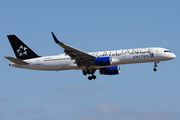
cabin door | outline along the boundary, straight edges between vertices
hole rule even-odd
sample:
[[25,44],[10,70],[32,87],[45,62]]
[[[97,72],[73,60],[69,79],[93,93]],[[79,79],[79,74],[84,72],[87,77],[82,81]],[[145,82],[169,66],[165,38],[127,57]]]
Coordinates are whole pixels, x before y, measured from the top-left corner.
[[37,65],[40,65],[40,63],[38,59],[37,61]]

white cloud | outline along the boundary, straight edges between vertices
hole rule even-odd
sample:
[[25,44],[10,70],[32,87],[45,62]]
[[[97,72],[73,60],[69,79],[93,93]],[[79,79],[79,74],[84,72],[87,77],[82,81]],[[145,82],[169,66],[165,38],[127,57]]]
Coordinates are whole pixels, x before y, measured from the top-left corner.
[[58,92],[65,93],[72,95],[78,95],[82,97],[95,97],[98,92],[105,91],[108,89],[103,86],[98,85],[94,85],[92,86],[88,86],[82,87],[74,86],[63,88],[56,88],[54,89]]
[[86,106],[82,108],[86,114],[77,116],[69,120],[179,120],[180,118],[176,113],[170,112],[157,111],[155,112],[138,112],[130,111],[132,110],[119,106],[121,105],[113,104],[100,104],[94,107],[90,106]]
[[117,105],[103,104],[101,104],[97,106],[97,111],[101,113],[111,113],[122,112],[123,110],[123,108]]
[[45,110],[42,106],[37,106],[33,107],[25,108],[20,111],[16,113],[17,115],[22,114],[40,114],[46,111]]
[[6,103],[9,102],[5,99],[0,97],[0,103]]

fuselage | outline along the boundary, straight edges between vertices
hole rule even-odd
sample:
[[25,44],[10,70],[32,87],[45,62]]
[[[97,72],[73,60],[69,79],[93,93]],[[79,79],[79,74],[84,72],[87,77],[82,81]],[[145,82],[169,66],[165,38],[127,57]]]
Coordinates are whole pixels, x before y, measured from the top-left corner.
[[[112,59],[112,64],[108,66],[97,66],[92,64],[89,68],[90,69],[97,69],[115,66],[117,65],[126,64],[140,63],[151,62],[156,62],[170,60],[175,58],[176,56],[168,50],[164,48],[156,47],[153,47],[149,48],[141,48],[133,49],[117,50],[109,51],[95,52],[87,53],[94,56],[97,58],[100,57],[111,57]],[[77,69],[86,69],[86,66],[82,66],[78,67],[76,63],[75,59],[71,59],[71,57],[65,54],[59,54],[61,55],[51,56],[47,56],[35,58],[24,60],[24,61],[30,63],[27,65],[21,65],[13,63],[10,64],[10,66],[27,69],[37,70],[52,71],[64,70]]]

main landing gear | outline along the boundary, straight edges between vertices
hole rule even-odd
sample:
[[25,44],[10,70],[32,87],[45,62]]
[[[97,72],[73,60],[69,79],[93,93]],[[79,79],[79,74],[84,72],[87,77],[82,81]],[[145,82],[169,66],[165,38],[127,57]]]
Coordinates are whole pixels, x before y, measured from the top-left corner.
[[90,74],[92,75],[88,77],[89,80],[96,79],[96,76],[94,74],[96,70],[97,69],[93,69],[89,70],[90,69],[86,70],[82,70],[82,71],[84,75]]
[[89,80],[96,79],[96,76],[94,75],[88,77]]
[[154,62],[154,69],[153,69],[156,73],[157,69],[156,66],[157,68],[157,63],[160,63],[158,62]]

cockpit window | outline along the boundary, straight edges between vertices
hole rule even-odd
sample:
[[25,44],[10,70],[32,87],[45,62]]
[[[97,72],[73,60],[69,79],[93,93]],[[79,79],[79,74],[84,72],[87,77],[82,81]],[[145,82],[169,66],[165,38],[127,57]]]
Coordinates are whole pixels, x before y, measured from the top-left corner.
[[164,50],[164,52],[171,52],[168,50]]

